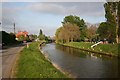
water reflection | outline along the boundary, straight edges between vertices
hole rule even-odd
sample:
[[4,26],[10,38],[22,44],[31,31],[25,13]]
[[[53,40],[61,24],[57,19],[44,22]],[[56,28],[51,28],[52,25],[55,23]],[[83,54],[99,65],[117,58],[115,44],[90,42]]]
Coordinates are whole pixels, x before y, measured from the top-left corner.
[[84,51],[81,51],[83,50],[73,48],[60,45],[52,44],[46,44],[48,45],[44,46],[42,50],[47,54],[50,60],[59,66],[59,67],[73,75],[78,77],[81,78],[107,78],[105,77],[110,78],[108,77],[114,78],[118,76],[118,59],[114,57],[111,57],[97,54]]
[[84,51],[79,49],[66,46],[56,44],[55,47],[56,49],[61,50],[67,53],[68,54],[75,55],[73,56],[78,56],[82,58],[90,57],[95,58],[95,59],[100,58],[104,60],[115,59],[117,60],[117,58],[105,55],[103,55],[95,53]]
[[[78,56],[82,58],[84,58],[88,56],[87,54],[84,54],[85,52],[74,48],[61,45],[57,45],[59,44],[55,45],[57,47],[55,48],[63,51],[67,53],[68,54],[70,54],[78,57]],[[79,53],[81,54],[78,54]]]

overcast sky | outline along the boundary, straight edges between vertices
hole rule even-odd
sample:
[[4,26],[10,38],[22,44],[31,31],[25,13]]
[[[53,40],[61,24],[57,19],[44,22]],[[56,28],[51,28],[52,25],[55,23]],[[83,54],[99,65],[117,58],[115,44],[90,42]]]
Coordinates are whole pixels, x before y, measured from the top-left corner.
[[10,31],[8,32],[13,32],[13,24],[15,21],[16,25],[16,32],[20,30],[25,30],[29,32],[31,34],[38,34],[40,29],[42,29],[45,35],[50,36],[54,36],[56,29],[61,26],[61,22],[62,22],[64,17],[67,15],[76,15],[83,19],[87,22],[95,24],[95,23],[99,23],[105,21],[104,14],[104,3],[102,2],[3,2],[2,5],[2,20],[3,30]]

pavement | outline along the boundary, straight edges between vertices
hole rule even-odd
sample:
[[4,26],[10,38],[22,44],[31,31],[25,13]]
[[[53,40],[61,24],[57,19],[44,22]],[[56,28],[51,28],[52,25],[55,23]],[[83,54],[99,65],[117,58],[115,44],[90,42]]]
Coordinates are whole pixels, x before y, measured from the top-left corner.
[[15,64],[15,59],[16,61],[17,54],[19,54],[19,52],[23,49],[24,45],[25,44],[21,44],[19,45],[15,45],[10,47],[6,47],[8,48],[2,50],[2,52],[0,49],[0,64],[3,64],[1,65],[0,66],[0,77],[5,78],[10,78],[11,72],[12,69],[14,64]]

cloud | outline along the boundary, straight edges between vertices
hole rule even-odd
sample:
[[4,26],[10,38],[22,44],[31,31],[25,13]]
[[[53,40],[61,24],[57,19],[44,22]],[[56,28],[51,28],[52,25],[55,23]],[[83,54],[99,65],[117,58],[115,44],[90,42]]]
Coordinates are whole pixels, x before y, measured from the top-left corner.
[[43,13],[57,14],[60,12],[60,13],[63,12],[64,8],[65,7],[61,6],[55,4],[43,3],[38,3],[28,6],[28,10],[29,9],[36,12]]
[[9,26],[13,26],[13,22],[14,24],[18,19],[19,16],[17,15],[25,8],[21,7],[8,7],[8,4],[10,3],[3,3],[2,6],[2,17],[1,15],[2,21],[2,25],[3,29],[4,27],[9,29]]
[[2,24],[3,26],[8,25],[12,25],[13,22],[11,22],[13,21],[8,18],[4,17],[2,19]]
[[[29,20],[31,16],[31,14],[38,16],[40,15],[41,17],[43,14],[41,15],[41,13],[48,14],[49,16],[53,15],[51,16],[56,19],[53,18],[53,24],[52,26],[56,26],[56,23],[54,24],[55,21],[54,20],[57,19],[55,20],[58,21],[62,20],[55,17],[59,17],[57,16],[62,17],[63,17],[67,15],[74,14],[72,15],[84,16],[87,18],[87,16],[89,16],[93,19],[95,19],[91,17],[102,17],[100,16],[104,17],[104,9],[103,4],[105,3],[101,2],[46,2],[30,3],[29,2],[25,3],[23,1],[23,4],[18,2],[19,3],[5,3],[3,4],[2,13],[3,14],[2,17],[3,25],[5,25],[7,30],[8,28],[9,30],[9,27],[13,26],[14,20],[15,22],[16,23],[18,28],[21,28],[17,30],[29,30],[29,32],[35,33],[39,32],[39,28],[44,29],[42,30],[46,33],[45,34],[49,35],[53,35],[55,31],[58,28],[56,27],[57,28],[52,27],[54,28],[47,26],[52,23],[49,22],[49,18],[45,17],[47,19],[43,19],[45,20],[47,25],[46,26],[47,28],[43,27],[45,28],[40,27],[36,28],[38,27],[34,27],[32,26],[37,26],[42,23],[37,22],[36,16],[35,19],[33,19]],[[35,23],[36,24],[30,23],[33,21],[36,20]],[[29,28],[30,25],[31,27],[30,29],[26,29]],[[13,31],[13,28],[10,30]],[[26,16],[27,15],[29,16]]]
[[23,6],[21,6],[17,7],[19,6],[14,7],[16,6],[12,7],[7,7],[6,3],[4,4],[3,5],[2,12],[3,16],[2,14],[4,24],[8,25],[8,22],[10,25],[10,21],[12,22],[13,20],[13,22],[17,20],[18,20],[19,16],[22,11],[28,11],[28,10],[33,12],[34,13],[39,13],[37,14],[42,13],[51,15],[55,15],[59,16],[59,15],[63,16],[72,14],[73,15],[84,16],[99,17],[104,16],[105,13],[104,12],[103,2],[76,2],[78,3],[74,2],[47,2],[43,3],[31,3],[27,5]]
[[[2,0],[2,2],[106,2],[106,0]],[[114,1],[112,0],[107,0],[110,2]],[[114,0],[115,1],[120,1],[118,0]]]
[[95,16],[99,17],[100,16],[104,16],[105,12],[104,14],[104,9],[103,4],[105,3],[101,2],[46,2],[42,3],[41,2],[37,3],[32,3],[23,7],[24,6],[18,7],[13,7],[11,8],[7,7],[7,8],[3,6],[3,11],[2,9],[3,16],[14,16],[20,12],[24,10],[26,11],[29,10],[36,13],[42,13],[54,15],[64,15],[62,16],[73,14],[73,15],[86,16]]
[[66,3],[36,3],[28,6],[27,8],[35,12],[39,13],[43,13],[57,15],[66,15],[71,14],[75,15],[90,16],[103,16],[104,15],[104,11],[103,6],[104,3],[100,2],[82,2],[74,3],[76,2],[73,3],[70,2]]

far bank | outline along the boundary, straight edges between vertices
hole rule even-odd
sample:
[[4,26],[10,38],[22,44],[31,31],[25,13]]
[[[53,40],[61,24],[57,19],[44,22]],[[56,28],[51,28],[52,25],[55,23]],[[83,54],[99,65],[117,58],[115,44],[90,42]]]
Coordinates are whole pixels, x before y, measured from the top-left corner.
[[85,42],[71,42],[67,43],[63,43],[65,44],[59,43],[58,44],[62,45],[76,48],[86,51],[95,53],[100,54],[111,56],[119,57],[120,56],[119,51],[120,44],[100,44],[96,46],[93,48],[90,47],[94,44],[93,43]]

